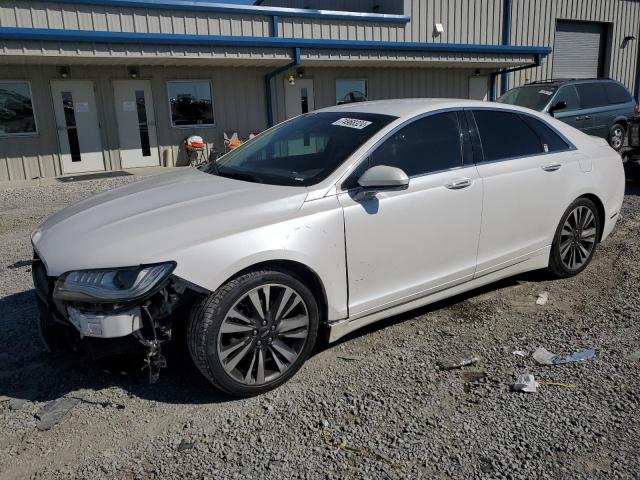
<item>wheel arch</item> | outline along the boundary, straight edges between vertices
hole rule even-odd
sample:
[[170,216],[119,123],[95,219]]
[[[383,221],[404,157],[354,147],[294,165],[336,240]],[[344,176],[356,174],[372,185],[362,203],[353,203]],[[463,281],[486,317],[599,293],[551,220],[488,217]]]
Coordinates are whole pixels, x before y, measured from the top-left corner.
[[250,271],[264,269],[271,269],[283,271],[290,273],[298,277],[305,285],[309,287],[316,298],[318,302],[318,308],[320,316],[320,324],[326,324],[328,317],[328,301],[325,287],[319,275],[309,266],[301,262],[288,259],[270,259],[247,266],[236,272],[223,281],[221,285],[225,285],[229,281]]
[[601,242],[606,220],[605,208],[603,203],[597,195],[590,193],[586,193],[577,198],[585,198],[593,202],[596,207],[600,225],[600,230],[597,241]]
[[619,124],[625,127],[625,129],[627,128],[629,120],[627,117],[623,116],[620,116],[615,118],[611,125],[612,126],[616,124]]

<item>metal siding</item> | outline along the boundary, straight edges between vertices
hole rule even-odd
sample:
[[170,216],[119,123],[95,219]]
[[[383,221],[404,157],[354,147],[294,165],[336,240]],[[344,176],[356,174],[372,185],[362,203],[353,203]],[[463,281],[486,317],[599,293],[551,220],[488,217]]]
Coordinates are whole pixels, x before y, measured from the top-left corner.
[[0,181],[29,179],[42,176],[54,176],[60,173],[60,168],[58,155],[57,130],[49,126],[55,125],[48,78],[55,74],[55,67],[28,67],[12,66],[12,68],[3,70],[2,80],[27,80],[31,82],[32,98],[38,131],[37,135],[8,137],[0,137]]
[[[208,66],[195,69],[162,66],[144,67],[139,68],[139,79],[151,79],[161,160],[173,165],[184,160],[179,153],[179,146],[186,136],[196,133],[222,151],[223,132],[237,131],[242,137],[266,129],[266,113],[264,93],[264,77],[272,68],[221,68]],[[27,179],[37,177],[51,177],[61,174],[59,161],[57,131],[49,126],[56,125],[50,90],[50,80],[57,77],[55,66],[15,66],[2,75],[2,79],[18,79],[31,81],[34,107],[39,132],[37,136],[0,138],[0,181]],[[212,85],[216,126],[211,128],[199,128],[177,129],[170,126],[166,86],[166,81],[175,79],[208,79]],[[128,78],[126,65],[116,66],[101,66],[73,65],[71,69],[71,79],[92,79],[96,87],[96,96],[106,169],[120,169],[119,144],[114,103],[112,80]]]
[[[265,0],[260,5],[267,7],[282,7],[308,9],[316,9],[357,12],[396,14],[403,14],[403,0],[388,0],[384,1],[376,0]],[[374,11],[375,6],[379,7]]]
[[[125,8],[110,6],[71,4],[56,4],[52,2],[17,0],[3,1],[0,10],[0,27],[35,27],[61,29],[71,29],[125,32],[229,35],[270,36],[270,16],[260,15],[186,11],[157,9]],[[211,27],[210,33],[206,29],[206,23]],[[33,18],[38,18],[38,24],[34,24]],[[316,19],[305,19],[310,22]]]
[[[405,0],[405,14],[410,15],[411,21],[404,26],[404,41],[419,42],[448,43],[465,43],[500,44],[502,32],[502,6],[503,0]],[[444,30],[443,34],[435,34],[435,23],[443,24]]]
[[[453,69],[449,68],[404,68],[400,69],[390,68],[352,68],[348,67],[320,68],[305,68],[304,78],[310,78],[314,80],[314,92],[316,109],[335,105],[335,83],[338,78],[366,78],[368,82],[368,99],[377,100],[395,98],[412,98],[431,97],[454,98],[468,98],[468,80],[475,70],[466,68]],[[284,77],[290,72],[286,72],[273,79],[274,103],[274,116],[278,122],[285,120],[284,103],[285,87]]]
[[[514,22],[510,41],[515,45],[528,45],[551,46],[555,45],[556,19],[565,20],[604,22],[609,24],[610,37],[607,41],[607,55],[604,62],[604,74],[622,82],[632,91],[636,81],[637,59],[640,40],[640,3],[636,0],[513,0],[512,14]],[[510,74],[510,86],[517,86],[530,81],[552,78],[554,57],[552,53],[544,59],[541,67],[526,70]],[[636,40],[623,45],[623,38],[628,35],[636,36]]]

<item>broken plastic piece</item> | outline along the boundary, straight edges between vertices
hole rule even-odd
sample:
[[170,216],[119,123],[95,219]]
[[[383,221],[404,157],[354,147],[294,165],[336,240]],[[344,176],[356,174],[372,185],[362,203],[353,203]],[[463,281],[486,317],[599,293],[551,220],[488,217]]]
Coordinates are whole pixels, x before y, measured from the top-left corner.
[[542,347],[538,347],[532,355],[532,356],[536,362],[542,365],[553,365],[553,360],[558,356],[548,351]]
[[528,354],[524,351],[521,350],[517,350],[512,352],[514,355],[522,357],[526,357],[527,355]]
[[536,393],[538,384],[535,380],[534,376],[531,374],[519,374],[515,382],[512,386],[513,390],[517,391],[521,391],[529,393]]
[[562,365],[568,363],[589,360],[595,357],[597,349],[593,348],[575,353],[565,358],[560,357],[548,351],[542,347],[539,347],[532,355],[536,362],[543,365]]
[[536,304],[541,306],[546,304],[548,300],[548,292],[545,291],[538,294],[538,296],[536,300]]
[[596,353],[596,349],[592,348],[584,351],[577,352],[565,358],[556,357],[553,361],[553,365],[560,365],[565,364],[571,362],[576,362],[589,360],[595,357]]
[[481,360],[479,356],[475,355],[469,355],[471,356],[458,357],[454,357],[446,359],[438,363],[441,369],[446,370],[451,370],[478,363]]

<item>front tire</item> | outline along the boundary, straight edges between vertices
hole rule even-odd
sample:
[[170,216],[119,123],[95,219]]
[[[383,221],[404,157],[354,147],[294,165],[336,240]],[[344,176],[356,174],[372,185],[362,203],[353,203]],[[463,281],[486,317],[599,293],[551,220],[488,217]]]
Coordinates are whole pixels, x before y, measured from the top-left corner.
[[282,270],[254,270],[235,278],[207,297],[191,311],[188,327],[188,344],[191,355],[197,367],[216,387],[233,396],[246,397],[263,393],[282,385],[298,371],[311,353],[318,333],[319,315],[316,299],[307,286],[295,274]]
[[583,271],[592,260],[601,231],[601,221],[595,204],[587,198],[579,198],[570,205],[565,212],[556,230],[550,253],[549,270],[556,278],[565,278],[574,276]]
[[611,128],[607,139],[609,144],[615,150],[619,152],[624,145],[626,133],[625,127],[623,125],[616,123]]

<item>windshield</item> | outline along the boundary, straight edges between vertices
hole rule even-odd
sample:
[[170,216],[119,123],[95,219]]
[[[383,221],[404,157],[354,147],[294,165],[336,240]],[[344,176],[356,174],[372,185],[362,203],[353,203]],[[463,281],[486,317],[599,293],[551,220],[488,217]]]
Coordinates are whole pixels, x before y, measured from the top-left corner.
[[349,112],[319,112],[301,116],[268,130],[218,159],[215,163],[209,162],[200,168],[207,173],[260,183],[280,185],[310,186],[323,180],[329,175],[366,141],[396,118],[386,115]]
[[509,91],[496,100],[498,102],[520,106],[540,111],[542,111],[558,88],[559,86],[542,84],[540,85],[534,85],[515,88]]

